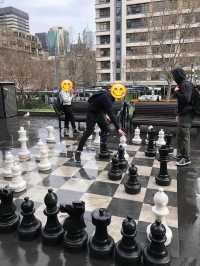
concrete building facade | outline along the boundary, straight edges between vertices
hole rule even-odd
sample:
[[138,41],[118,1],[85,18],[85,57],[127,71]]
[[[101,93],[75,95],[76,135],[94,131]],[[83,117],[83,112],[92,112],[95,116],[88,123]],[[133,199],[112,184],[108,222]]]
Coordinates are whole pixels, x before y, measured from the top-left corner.
[[[177,61],[175,65],[179,65],[185,68],[188,73],[191,69],[191,65],[196,68],[200,67],[200,0],[193,0],[195,5],[192,9],[188,4],[192,1],[182,0],[101,0],[96,0],[96,50],[97,72],[97,81],[98,85],[104,84],[119,80],[128,84],[145,84],[150,85],[167,84],[164,76],[163,57],[167,60],[171,58],[176,57],[173,62]],[[181,52],[181,56],[177,57],[177,51]],[[180,37],[185,34],[184,39]]]
[[21,10],[17,9],[13,7],[3,7],[5,8],[0,8],[0,26],[3,26],[8,28],[9,29],[16,31],[25,33],[29,33],[29,14]]

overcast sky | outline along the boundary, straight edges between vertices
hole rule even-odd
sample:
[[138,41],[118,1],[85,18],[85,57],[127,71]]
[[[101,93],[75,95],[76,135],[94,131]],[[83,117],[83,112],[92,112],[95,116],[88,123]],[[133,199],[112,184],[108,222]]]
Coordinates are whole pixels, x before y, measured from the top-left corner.
[[29,13],[30,25],[30,29],[31,33],[42,32],[47,32],[50,27],[55,26],[63,26],[68,29],[72,28],[73,35],[77,38],[78,32],[82,32],[83,28],[87,27],[94,31],[95,29],[95,0],[4,0],[4,4],[0,6],[12,6],[23,10],[24,11]]

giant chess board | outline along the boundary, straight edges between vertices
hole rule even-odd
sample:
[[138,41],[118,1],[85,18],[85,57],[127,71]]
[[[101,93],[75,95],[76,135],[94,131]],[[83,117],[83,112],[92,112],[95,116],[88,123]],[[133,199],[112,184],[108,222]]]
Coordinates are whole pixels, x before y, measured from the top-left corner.
[[[94,228],[91,222],[91,212],[98,208],[107,208],[112,216],[112,221],[109,227],[109,232],[116,242],[121,238],[120,232],[123,219],[129,215],[133,217],[137,223],[137,231],[144,235],[148,224],[154,222],[155,218],[152,212],[153,198],[159,187],[155,182],[155,176],[158,175],[159,167],[159,161],[155,158],[146,158],[144,152],[145,146],[128,145],[127,150],[129,157],[129,165],[133,162],[138,167],[139,180],[142,185],[141,192],[136,195],[125,194],[123,182],[127,175],[128,171],[124,173],[122,179],[118,181],[112,181],[108,179],[109,160],[107,161],[98,159],[98,149],[92,146],[92,141],[82,153],[82,161],[81,166],[74,162],[74,157],[73,153],[77,144],[76,140],[66,140],[60,144],[50,147],[49,157],[52,164],[52,169],[51,173],[39,173],[37,164],[34,159],[35,147],[31,148],[32,157],[31,161],[22,163],[23,172],[23,177],[27,182],[28,186],[26,191],[15,195],[15,201],[19,211],[21,202],[25,196],[29,196],[35,203],[36,210],[35,215],[42,221],[43,225],[46,221],[43,211],[45,207],[43,200],[49,188],[53,188],[54,192],[57,194],[59,203],[71,203],[72,201],[81,200],[85,202],[86,206],[85,218],[89,234],[92,234]],[[178,256],[179,251],[178,238],[178,219],[177,196],[177,169],[174,158],[168,164],[168,171],[172,179],[171,185],[163,188],[169,198],[169,203],[168,205],[170,213],[167,219],[167,223],[171,228],[173,232],[173,241],[170,248],[174,256]],[[65,215],[60,213],[59,218],[60,222],[63,222]],[[113,151],[117,151],[117,144],[111,146]]]

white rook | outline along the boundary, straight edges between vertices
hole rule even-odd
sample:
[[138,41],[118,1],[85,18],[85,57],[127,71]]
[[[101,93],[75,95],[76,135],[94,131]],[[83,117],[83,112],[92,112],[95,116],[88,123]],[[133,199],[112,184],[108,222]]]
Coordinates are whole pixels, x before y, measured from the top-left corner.
[[20,161],[26,161],[31,159],[31,156],[29,151],[27,147],[27,143],[28,139],[26,133],[26,129],[25,131],[24,127],[20,127],[20,130],[18,131],[19,137],[18,141],[21,143],[21,149],[20,147],[19,157]]

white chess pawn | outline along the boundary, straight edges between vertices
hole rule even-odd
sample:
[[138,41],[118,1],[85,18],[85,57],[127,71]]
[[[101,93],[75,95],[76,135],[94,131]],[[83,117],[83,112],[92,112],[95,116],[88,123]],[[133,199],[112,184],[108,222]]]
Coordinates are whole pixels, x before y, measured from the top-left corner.
[[148,144],[148,133],[152,128],[153,130],[153,126],[151,125],[150,125],[147,130],[147,136],[146,134],[145,144]]
[[11,152],[7,152],[5,158],[5,163],[4,161],[5,166],[3,170],[3,177],[8,178],[12,177],[12,168],[14,164],[14,158]]
[[156,143],[156,146],[160,147],[164,145],[166,145],[165,136],[164,130],[162,128],[159,132],[158,137],[158,139]]
[[120,144],[123,146],[124,150],[124,156],[127,161],[129,158],[129,156],[126,150],[127,146],[127,142],[126,144],[127,140],[126,138],[124,135],[120,137]]
[[43,148],[44,150],[45,145],[42,141],[41,139],[40,139],[37,144],[36,147],[36,153],[35,158],[38,163],[40,161],[41,151]]
[[47,143],[55,143],[56,141],[55,140],[54,131],[54,127],[50,126],[46,127],[46,128],[48,132],[48,135],[47,140],[46,138]]
[[[163,188],[160,188],[158,192],[155,193],[154,198],[154,205],[152,208],[152,210],[155,216],[156,220],[159,220],[165,226],[166,232],[166,239],[165,246],[169,246],[171,244],[173,236],[172,231],[168,226],[166,222],[166,216],[169,215],[169,210],[167,206],[168,204],[168,197],[166,193],[164,192]],[[149,241],[150,239],[150,231],[151,223],[147,228],[147,237]]]
[[26,129],[25,131],[24,127],[20,127],[20,130],[18,131],[19,137],[18,141],[21,143],[21,148],[19,153],[19,157],[20,161],[26,161],[31,159],[31,156],[29,151],[27,147],[27,143],[28,139],[26,133]]
[[40,163],[38,165],[39,171],[42,172],[47,173],[45,172],[50,172],[52,167],[50,162],[48,158],[48,150],[46,145],[45,144],[43,148],[40,152]]
[[132,143],[138,145],[140,145],[142,143],[142,139],[140,137],[140,130],[138,126],[135,130],[135,134],[133,140],[132,138]]
[[99,146],[100,144],[100,130],[99,126],[96,126],[95,129],[95,135],[94,144],[95,146]]
[[20,165],[18,163],[14,163],[13,167],[12,168],[12,174],[13,178],[12,179],[9,183],[9,187],[15,191],[16,192],[21,192],[25,190],[26,190],[27,185],[26,181],[22,178],[21,172],[22,173]]

